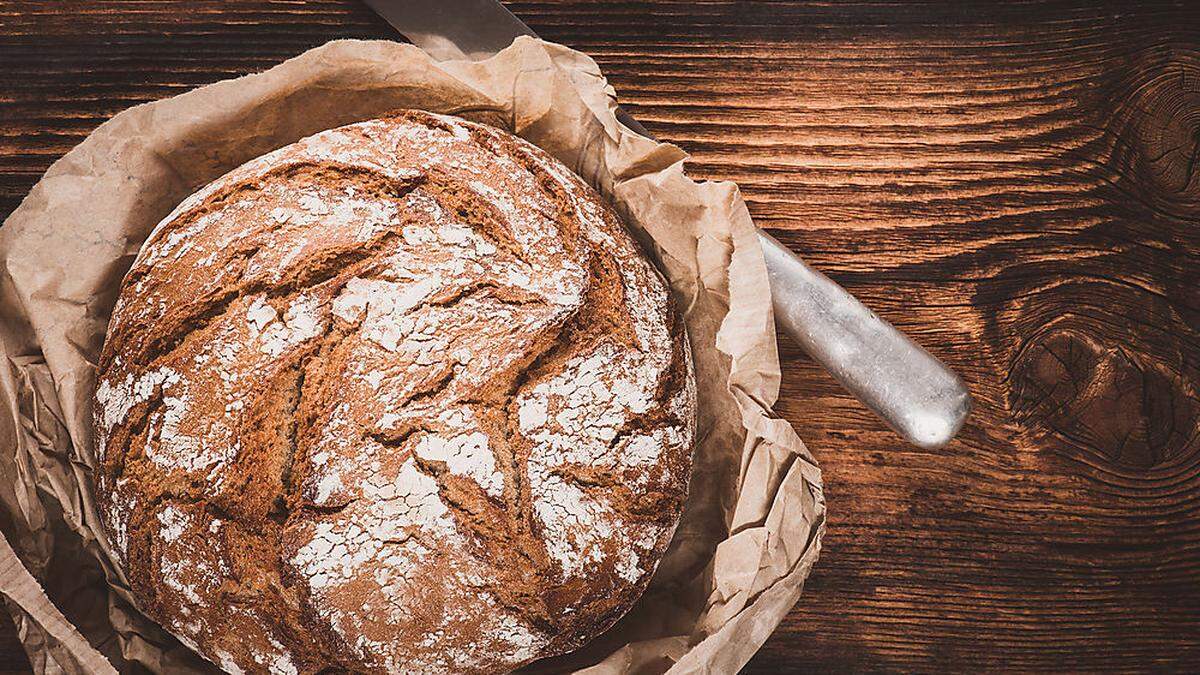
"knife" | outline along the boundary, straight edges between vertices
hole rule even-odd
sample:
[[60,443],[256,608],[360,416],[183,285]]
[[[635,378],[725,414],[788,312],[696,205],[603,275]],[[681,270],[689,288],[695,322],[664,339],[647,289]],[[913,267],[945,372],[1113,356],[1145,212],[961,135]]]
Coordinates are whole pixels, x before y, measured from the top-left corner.
[[[770,281],[774,315],[778,326],[851,393],[905,439],[923,448],[940,448],[950,441],[960,429],[970,410],[970,397],[962,380],[936,358],[863,305],[847,291],[816,270],[767,233],[758,230]],[[509,46],[517,36],[536,34],[496,0],[365,0],[367,4],[408,39],[438,60],[484,60]],[[616,117],[631,130],[649,138],[654,136],[620,107]]]

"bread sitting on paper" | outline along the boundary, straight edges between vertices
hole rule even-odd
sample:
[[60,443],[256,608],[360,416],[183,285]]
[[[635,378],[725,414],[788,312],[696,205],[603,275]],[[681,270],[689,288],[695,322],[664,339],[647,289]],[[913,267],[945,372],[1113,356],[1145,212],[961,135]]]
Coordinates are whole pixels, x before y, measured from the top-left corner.
[[695,423],[695,389],[687,337],[664,282],[599,195],[547,153],[507,133],[451,117],[408,111],[323,132],[244,164],[188,198],[153,230],[123,283],[99,364],[94,426],[101,465],[96,487],[104,524],[141,609],[194,650],[231,672],[500,672],[581,646],[621,617],[643,592],[676,527],[688,484]]

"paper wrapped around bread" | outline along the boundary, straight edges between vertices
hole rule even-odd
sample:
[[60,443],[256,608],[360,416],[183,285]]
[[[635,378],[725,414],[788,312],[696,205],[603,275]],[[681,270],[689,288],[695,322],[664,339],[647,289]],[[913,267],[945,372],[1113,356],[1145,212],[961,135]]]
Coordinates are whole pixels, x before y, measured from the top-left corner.
[[[5,412],[0,417],[0,469],[13,478],[0,486],[1,525],[20,562],[0,548],[0,588],[38,671],[95,672],[136,662],[155,671],[202,672],[212,667],[138,612],[103,531],[89,486],[96,463],[89,419],[99,353],[118,287],[151,228],[193,191],[245,161],[319,131],[408,107],[453,114],[510,130],[560,159],[610,200],[667,279],[684,318],[694,354],[697,384],[697,444],[689,495],[676,534],[646,593],[625,618],[594,641],[569,655],[531,665],[529,670],[551,672],[582,668],[590,673],[669,672],[734,672],[749,659],[800,596],[802,584],[818,554],[825,513],[819,471],[790,425],[772,414],[779,376],[766,273],[749,213],[732,183],[695,183],[683,173],[683,152],[626,131],[613,117],[614,96],[590,58],[560,46],[523,37],[488,62],[435,62],[414,47],[388,42],[339,41],[315,49],[259,75],[223,82],[118,114],[52,167],[1,229],[0,346],[5,356],[0,382]],[[41,581],[50,600],[39,593],[31,575]]]

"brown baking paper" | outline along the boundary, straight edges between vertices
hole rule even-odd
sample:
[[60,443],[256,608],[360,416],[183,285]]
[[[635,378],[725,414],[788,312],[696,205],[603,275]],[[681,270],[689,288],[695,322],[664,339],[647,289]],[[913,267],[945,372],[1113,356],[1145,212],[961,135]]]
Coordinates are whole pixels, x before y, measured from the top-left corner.
[[334,41],[264,72],[216,84],[119,113],[51,167],[0,230],[0,440],[0,468],[8,479],[0,487],[0,527],[15,551],[0,545],[0,590],[36,670],[43,672],[100,672],[108,667],[189,673],[215,670],[135,610],[100,527],[89,484],[94,461],[89,421],[97,357],[120,281],[152,227],[189,193],[245,161],[315,132],[406,107],[455,114],[508,129],[549,151],[588,180],[616,206],[666,276],[685,315],[695,357],[700,405],[694,474],[680,527],[649,589],[632,611],[607,633],[574,654],[531,665],[530,671],[603,673],[734,673],[753,655],[796,601],[818,553],[824,526],[824,504],[819,469],[789,424],[773,415],[780,376],[765,265],[747,208],[733,183],[694,182],[682,171],[686,155],[676,147],[642,138],[616,123],[614,93],[589,57],[558,45],[523,37],[494,58],[481,62],[436,62],[414,46],[382,41]]

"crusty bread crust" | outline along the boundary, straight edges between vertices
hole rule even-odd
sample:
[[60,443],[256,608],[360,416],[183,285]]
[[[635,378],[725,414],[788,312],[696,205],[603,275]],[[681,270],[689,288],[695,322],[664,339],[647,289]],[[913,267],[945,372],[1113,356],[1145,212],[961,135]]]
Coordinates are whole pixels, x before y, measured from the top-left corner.
[[326,131],[247,163],[192,195],[155,228],[124,282],[100,361],[94,421],[100,462],[96,489],[105,525],[141,608],[195,650],[231,671],[501,672],[578,647],[623,615],[643,591],[674,531],[687,490],[694,433],[695,391],[687,338],[664,283],[599,196],[563,165],[528,143],[490,127],[414,110]]

